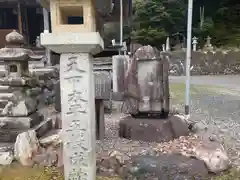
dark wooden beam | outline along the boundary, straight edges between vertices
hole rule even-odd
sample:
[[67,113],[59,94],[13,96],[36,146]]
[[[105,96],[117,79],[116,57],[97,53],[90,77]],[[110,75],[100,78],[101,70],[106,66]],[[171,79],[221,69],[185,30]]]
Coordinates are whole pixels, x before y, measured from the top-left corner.
[[0,0],[0,2],[1,6],[0,7],[10,6],[15,5],[13,4],[17,5],[19,3],[24,5],[27,6],[40,7],[40,6],[39,2],[38,4],[36,0]]
[[23,34],[22,18],[21,9],[21,5],[18,1],[17,7],[18,17],[18,25],[19,33],[22,34]]

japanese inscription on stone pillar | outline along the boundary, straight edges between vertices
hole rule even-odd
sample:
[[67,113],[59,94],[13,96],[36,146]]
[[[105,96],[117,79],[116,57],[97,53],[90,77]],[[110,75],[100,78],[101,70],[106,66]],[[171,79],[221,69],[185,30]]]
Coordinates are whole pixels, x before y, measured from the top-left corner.
[[63,155],[64,164],[65,172],[65,176],[66,180],[88,180],[92,173],[91,169],[93,165],[92,166],[93,157],[95,153],[95,150],[92,145],[93,136],[92,129],[93,125],[91,125],[92,121],[90,113],[89,103],[91,103],[89,93],[91,92],[90,87],[94,88],[94,86],[89,85],[91,78],[91,63],[88,54],[83,54],[62,54],[60,61],[61,94],[62,112],[62,124],[64,148]]

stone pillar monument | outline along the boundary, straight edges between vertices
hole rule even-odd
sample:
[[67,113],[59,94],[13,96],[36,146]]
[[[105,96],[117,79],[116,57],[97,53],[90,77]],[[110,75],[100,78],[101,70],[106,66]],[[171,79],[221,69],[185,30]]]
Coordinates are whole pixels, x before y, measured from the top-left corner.
[[92,0],[76,1],[78,0],[50,0],[50,6],[52,29],[52,33],[41,33],[41,44],[52,51],[61,54],[60,59],[60,81],[61,93],[62,125],[63,155],[65,180],[95,180],[96,178],[95,136],[95,108],[94,99],[95,95],[93,69],[93,55],[103,50],[103,41],[96,28],[96,11]]

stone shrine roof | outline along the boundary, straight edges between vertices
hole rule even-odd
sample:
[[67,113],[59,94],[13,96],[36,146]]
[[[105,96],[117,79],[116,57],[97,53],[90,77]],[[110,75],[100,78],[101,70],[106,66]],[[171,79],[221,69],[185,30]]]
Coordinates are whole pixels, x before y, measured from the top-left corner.
[[0,49],[0,61],[9,61],[7,60],[16,61],[37,61],[42,59],[43,57],[44,56],[35,55],[32,50],[28,49],[22,48],[22,44],[23,45],[25,40],[23,36],[14,30],[10,33],[6,35],[6,38],[7,44],[5,48]]
[[156,48],[149,45],[145,46],[143,46],[137,49],[135,53],[134,52],[134,57],[138,60],[144,60],[159,59],[160,57],[160,53]]

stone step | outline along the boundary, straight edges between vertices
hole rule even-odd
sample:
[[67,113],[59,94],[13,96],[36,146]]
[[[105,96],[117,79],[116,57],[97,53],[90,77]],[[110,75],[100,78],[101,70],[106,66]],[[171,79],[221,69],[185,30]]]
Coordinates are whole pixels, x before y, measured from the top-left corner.
[[13,93],[0,93],[0,99],[3,100],[8,100],[12,99],[13,95]]
[[49,73],[54,71],[54,68],[48,67],[44,67],[46,68],[38,68],[30,69],[30,72],[33,73],[38,76],[41,75]]
[[[31,72],[43,74],[41,73],[48,73],[54,70],[53,69],[52,67],[45,67],[44,64],[40,64],[40,63],[38,64],[30,64],[29,67],[29,71]],[[3,77],[5,75],[6,71],[4,67],[0,65],[0,77]]]
[[46,53],[45,48],[31,48],[31,49],[35,55],[40,55],[44,56]]
[[[19,134],[28,130],[17,129],[0,129],[0,142],[12,143],[15,142],[18,135]],[[30,129],[29,130],[35,130],[38,138],[42,137],[42,136],[52,129],[53,125],[53,120],[51,119],[47,119],[41,122],[41,123]]]
[[[1,129],[16,130],[18,129],[23,130],[27,130],[34,127],[39,124],[39,123],[43,121],[43,117],[41,116],[37,113],[38,112],[32,114],[28,117],[0,117],[0,122],[5,125],[1,127]],[[1,113],[1,108],[0,111]]]
[[0,152],[9,152],[9,151],[13,152],[14,150],[14,143],[0,143]]
[[45,66],[43,62],[41,61],[37,62],[29,62],[29,69],[38,68],[44,68]]
[[0,85],[0,94],[3,93],[11,93],[17,90],[21,90],[20,89],[19,87],[12,87],[8,86]]
[[[45,66],[43,62],[41,61],[30,61],[29,64],[29,69],[34,68],[44,68]],[[5,68],[3,64],[0,64],[0,70],[6,71],[5,70]]]

